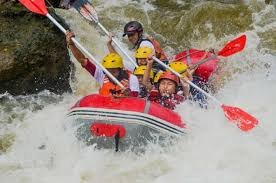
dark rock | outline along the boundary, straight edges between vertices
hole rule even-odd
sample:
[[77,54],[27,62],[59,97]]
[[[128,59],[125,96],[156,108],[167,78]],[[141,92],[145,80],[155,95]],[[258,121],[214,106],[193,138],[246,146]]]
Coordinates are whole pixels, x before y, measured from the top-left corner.
[[46,89],[52,92],[59,94],[70,91],[69,79],[70,67],[70,60],[66,45],[64,34],[45,17],[31,13],[18,3],[13,3],[9,2],[0,5],[0,93],[3,93],[7,91],[11,94],[16,95],[36,93]]
[[266,5],[267,4],[271,4],[272,2],[272,0],[265,0]]
[[19,1],[17,0],[0,0],[0,4],[4,4],[9,3],[9,4]]
[[50,4],[54,7],[59,7],[60,4],[62,0],[47,0],[46,3]]

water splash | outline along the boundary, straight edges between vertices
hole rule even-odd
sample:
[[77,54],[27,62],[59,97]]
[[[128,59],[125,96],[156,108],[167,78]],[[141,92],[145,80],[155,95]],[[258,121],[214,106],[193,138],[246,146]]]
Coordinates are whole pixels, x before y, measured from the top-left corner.
[[[163,148],[155,144],[148,147],[144,154],[136,154],[131,152],[115,153],[111,150],[97,150],[92,146],[87,146],[77,141],[70,130],[65,128],[66,121],[65,116],[67,109],[79,98],[74,95],[67,94],[60,96],[52,94],[35,97],[31,96],[24,99],[17,99],[7,94],[1,96],[1,126],[6,127],[10,125],[9,131],[16,135],[12,146],[0,155],[0,176],[1,182],[6,183],[12,182],[17,183],[29,182],[48,183],[62,182],[71,183],[106,182],[110,183],[123,182],[153,182],[158,183],[169,182],[189,182],[193,183],[220,182],[226,183],[230,182],[271,183],[276,181],[275,154],[275,144],[276,140],[274,116],[275,112],[276,72],[275,55],[271,54],[275,51],[274,46],[262,44],[263,42],[271,39],[259,33],[273,34],[275,18],[273,6],[265,6],[259,1],[248,1],[247,5],[252,11],[252,23],[245,28],[248,42],[244,51],[225,60],[223,73],[228,71],[228,77],[222,75],[225,81],[218,89],[216,97],[224,103],[242,108],[259,119],[260,123],[254,130],[248,133],[243,133],[233,124],[226,120],[221,110],[211,102],[208,110],[200,109],[196,104],[187,102],[178,107],[177,110],[188,124],[188,134],[173,145]],[[70,20],[71,26],[80,39],[91,51],[100,60],[107,52],[103,36],[99,34],[99,30],[85,23],[71,14],[64,13],[65,18]],[[125,15],[124,8],[135,8],[130,1],[111,1],[116,4],[113,14],[106,11],[114,6],[106,1],[96,1],[96,7],[101,7],[99,14],[107,17],[104,21],[112,31],[116,32],[117,38],[121,39],[120,32],[125,21],[135,17]],[[204,25],[211,34],[201,37],[195,42],[190,39],[192,45],[205,47],[209,46],[218,47],[237,36],[237,32],[243,32],[243,29],[238,29],[235,33],[224,35],[224,30],[220,31],[221,36],[212,33],[215,27],[219,30],[224,24],[210,22]],[[81,95],[95,91],[96,88],[89,75],[79,66],[75,75],[79,78],[74,86],[76,92],[80,86],[85,86],[77,93]],[[141,19],[146,26],[146,30],[155,30],[155,28],[150,28],[153,24],[153,16],[143,15]],[[162,33],[162,29],[155,34],[160,34],[169,45],[167,50],[175,50],[169,36]],[[153,2],[152,6],[158,10],[147,9],[147,12],[161,10]],[[202,5],[192,3],[191,7],[195,8]],[[176,45],[184,45],[181,40],[177,40]],[[12,112],[7,111],[9,107],[17,109]],[[167,33],[172,37],[176,30]],[[173,12],[166,15],[174,18]],[[205,17],[212,13],[212,8]],[[139,0],[133,3],[139,5]],[[116,23],[121,26],[112,26]],[[149,18],[151,24],[147,23]],[[222,3],[217,6],[224,6]],[[233,5],[224,5],[228,7]],[[198,3],[206,3],[202,1]]]

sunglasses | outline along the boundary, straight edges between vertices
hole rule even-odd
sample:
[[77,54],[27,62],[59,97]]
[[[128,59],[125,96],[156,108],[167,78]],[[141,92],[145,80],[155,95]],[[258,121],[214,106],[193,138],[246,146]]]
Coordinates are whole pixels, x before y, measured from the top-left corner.
[[136,34],[127,34],[127,37],[132,37]]

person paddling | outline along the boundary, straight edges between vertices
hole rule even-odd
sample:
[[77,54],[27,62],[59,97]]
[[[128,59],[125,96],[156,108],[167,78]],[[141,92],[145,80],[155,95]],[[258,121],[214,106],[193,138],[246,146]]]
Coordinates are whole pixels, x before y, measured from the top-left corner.
[[[160,45],[160,43],[151,36],[149,36],[145,37],[143,33],[143,28],[142,24],[137,21],[129,21],[124,27],[124,32],[123,37],[127,36],[128,37],[128,41],[134,46],[133,49],[134,47],[137,51],[140,47],[148,47],[152,49],[153,49],[154,55],[159,59],[166,64],[168,64],[168,60],[165,54]],[[160,64],[156,63],[154,63],[153,68],[154,73],[157,73],[159,69],[160,70],[166,70]]]
[[[178,77],[172,73],[170,72],[163,72],[159,78],[158,82],[158,86],[157,90],[152,90],[149,94],[148,100],[158,103],[167,108],[172,110],[175,109],[176,105],[179,104],[188,98],[188,93],[186,93],[187,95],[181,95],[177,94],[177,88],[182,80],[180,81]],[[185,91],[188,92],[188,88],[185,88]]]
[[[170,72],[166,71],[167,72],[162,72],[158,78],[157,84],[155,86],[152,82],[151,86],[151,90],[148,94],[147,100],[148,99],[149,100],[160,104],[167,108],[171,109],[175,109],[176,104],[179,104],[189,97],[189,87],[188,83],[185,82],[185,80],[191,80],[191,78],[190,78],[185,75],[180,79],[174,74]],[[150,71],[152,66],[153,60],[154,59],[148,58],[147,65],[145,73],[143,77],[143,84],[145,85],[150,83],[147,82],[150,75]],[[182,90],[181,94],[177,93],[179,92],[179,86],[182,86]],[[150,88],[150,86],[147,87]]]
[[135,97],[138,96],[139,89],[139,85],[137,77],[129,72],[124,70],[123,63],[121,56],[116,53],[114,53],[109,49],[112,52],[108,54],[103,58],[102,64],[126,89],[123,90],[108,77],[104,73],[101,68],[95,65],[87,58],[85,56],[75,45],[71,39],[75,35],[71,32],[66,32],[66,40],[69,48],[72,52],[77,61],[95,78],[100,85],[99,94],[105,96],[111,95],[116,97],[133,96]]

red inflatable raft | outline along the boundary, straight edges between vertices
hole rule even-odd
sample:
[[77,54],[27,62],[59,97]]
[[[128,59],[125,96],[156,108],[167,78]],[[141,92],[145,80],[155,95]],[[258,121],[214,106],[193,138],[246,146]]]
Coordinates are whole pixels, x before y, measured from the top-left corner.
[[185,50],[182,52],[176,55],[175,55],[174,59],[177,60],[183,61],[186,64],[195,64],[199,62],[203,59],[208,58],[212,58],[206,62],[200,65],[196,70],[194,74],[200,77],[202,80],[207,81],[212,74],[217,68],[217,66],[219,59],[215,58],[213,58],[211,53],[208,53],[204,58],[205,52],[204,50],[190,49],[189,50]]
[[167,137],[175,137],[184,135],[185,124],[177,113],[161,106],[161,105],[138,98],[120,98],[106,97],[95,94],[84,97],[78,101],[71,109],[68,114],[69,118],[72,119],[73,126],[77,126],[77,136],[84,140],[90,144],[96,144],[101,147],[110,148],[120,145],[120,147],[126,148],[130,146],[136,147],[138,145],[143,145],[154,140]]

